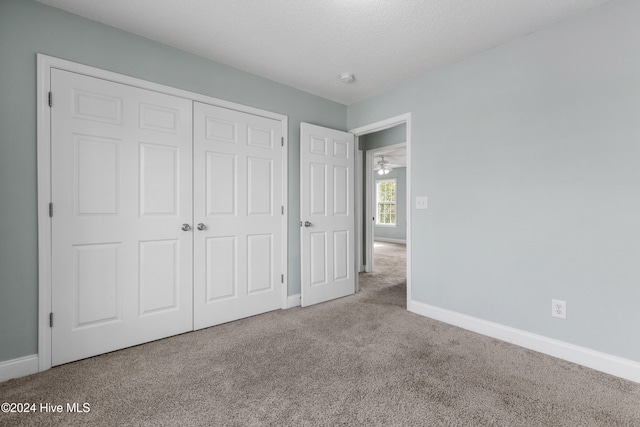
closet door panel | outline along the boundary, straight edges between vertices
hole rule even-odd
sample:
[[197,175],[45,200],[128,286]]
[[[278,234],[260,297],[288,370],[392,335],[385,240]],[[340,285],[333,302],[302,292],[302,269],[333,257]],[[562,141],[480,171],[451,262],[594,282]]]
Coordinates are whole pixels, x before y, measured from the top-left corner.
[[194,222],[196,226],[194,233],[194,327],[198,329],[281,308],[283,287],[281,282],[282,248],[282,170],[281,123],[276,120],[196,102],[194,106]]
[[54,317],[52,332],[52,366],[192,330],[192,232],[181,231],[182,223],[192,224],[192,101],[66,71],[51,69],[51,83],[55,101],[51,110],[51,186],[54,215],[52,219],[52,310]]

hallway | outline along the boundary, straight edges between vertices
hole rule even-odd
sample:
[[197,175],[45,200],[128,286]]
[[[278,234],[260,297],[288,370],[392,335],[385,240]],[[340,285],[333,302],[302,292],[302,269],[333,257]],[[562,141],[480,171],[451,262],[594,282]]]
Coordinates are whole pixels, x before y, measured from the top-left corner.
[[381,291],[386,298],[393,296],[389,301],[406,309],[406,245],[402,244],[375,241],[374,244],[374,272],[368,273],[360,273],[360,291]]

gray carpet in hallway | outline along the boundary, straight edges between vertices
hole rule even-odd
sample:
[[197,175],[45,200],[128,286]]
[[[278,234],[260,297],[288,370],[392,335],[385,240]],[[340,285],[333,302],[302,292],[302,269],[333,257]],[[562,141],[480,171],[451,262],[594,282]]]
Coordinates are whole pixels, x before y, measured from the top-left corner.
[[640,426],[640,385],[412,314],[405,310],[404,247],[385,243],[376,262],[379,272],[361,275],[361,293],[312,307],[278,311],[178,336],[56,367],[46,372],[0,384],[0,402],[22,402],[63,404],[70,402],[90,403],[91,412],[71,414],[0,414],[1,426],[40,425],[134,425],[138,426],[187,425],[296,425],[500,426]]

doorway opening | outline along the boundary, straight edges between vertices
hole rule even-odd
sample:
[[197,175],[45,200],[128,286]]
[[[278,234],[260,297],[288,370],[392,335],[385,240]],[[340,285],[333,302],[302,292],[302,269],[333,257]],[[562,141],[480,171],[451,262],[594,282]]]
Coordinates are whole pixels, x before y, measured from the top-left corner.
[[380,296],[394,296],[390,300],[406,309],[407,305],[406,296],[406,285],[407,281],[406,272],[406,244],[377,241],[374,244],[374,256],[376,264],[375,271],[367,273],[360,273],[360,286],[361,291]]
[[[381,273],[390,268],[395,274],[401,270],[406,280],[406,302],[411,299],[411,136],[411,113],[402,115],[370,124],[350,131],[355,135],[358,149],[357,189],[358,223],[357,228],[359,232],[357,256],[360,262],[359,272],[376,272],[375,265],[377,260],[384,259],[386,253],[403,254],[404,262],[394,261],[391,266],[381,265]],[[383,185],[386,194],[378,197],[380,187],[374,178],[379,177],[379,181],[391,181],[391,176],[395,174],[395,183]],[[400,175],[403,194],[402,200],[398,197],[398,176]],[[378,240],[376,243],[376,227],[378,231]]]
[[[406,247],[407,225],[407,176],[406,169],[407,163],[405,134],[407,127],[403,124],[392,128],[365,136],[362,146],[365,150],[365,191],[364,198],[366,228],[364,268],[364,272],[374,272],[379,258],[378,249],[384,246],[383,243],[399,245],[397,247]],[[369,145],[392,142],[399,139],[404,142],[387,145],[380,148],[369,149]]]

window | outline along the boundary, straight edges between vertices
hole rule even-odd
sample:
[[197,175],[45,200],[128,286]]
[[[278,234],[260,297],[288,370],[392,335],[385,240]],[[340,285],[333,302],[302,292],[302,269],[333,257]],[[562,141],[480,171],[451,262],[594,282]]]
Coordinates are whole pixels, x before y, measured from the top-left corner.
[[395,178],[390,180],[380,180],[376,181],[377,207],[376,224],[386,226],[396,226],[396,182]]

